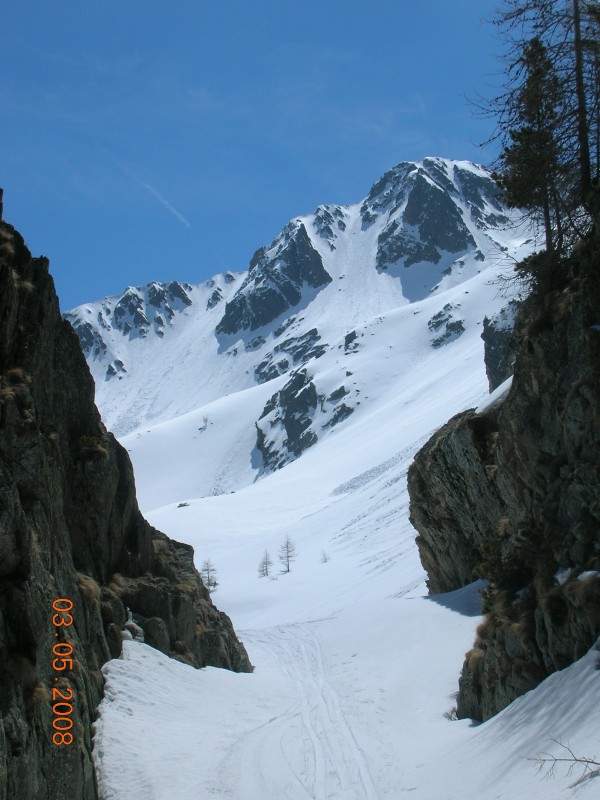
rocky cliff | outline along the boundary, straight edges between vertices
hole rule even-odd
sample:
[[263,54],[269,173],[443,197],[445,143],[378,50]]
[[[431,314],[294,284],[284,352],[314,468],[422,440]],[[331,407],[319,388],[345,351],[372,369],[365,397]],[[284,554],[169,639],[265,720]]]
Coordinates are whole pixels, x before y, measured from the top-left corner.
[[490,582],[483,599],[486,614],[473,649],[467,654],[460,681],[458,716],[487,719],[554,671],[565,667],[585,653],[600,634],[600,258],[597,241],[586,244],[576,258],[562,264],[543,289],[532,292],[520,310],[516,325],[514,379],[505,399],[479,412],[469,410],[452,419],[420,450],[409,473],[412,520],[419,534],[417,541],[432,593],[452,590],[482,576]]
[[[46,258],[32,258],[20,235],[10,226],[0,222],[0,800],[77,799],[90,800],[97,797],[92,758],[92,725],[103,687],[102,664],[119,653],[128,609],[145,633],[146,642],[192,666],[216,665],[243,672],[252,669],[242,644],[238,641],[228,618],[214,607],[193,565],[193,549],[169,539],[149,525],[138,511],[132,469],[127,453],[105,429],[94,403],[94,385],[75,333],[61,317]],[[52,735],[69,721],[57,722],[56,688],[71,704],[73,744],[53,744]],[[73,606],[69,614],[54,616],[56,598],[66,598]],[[72,650],[71,659],[54,659]]]

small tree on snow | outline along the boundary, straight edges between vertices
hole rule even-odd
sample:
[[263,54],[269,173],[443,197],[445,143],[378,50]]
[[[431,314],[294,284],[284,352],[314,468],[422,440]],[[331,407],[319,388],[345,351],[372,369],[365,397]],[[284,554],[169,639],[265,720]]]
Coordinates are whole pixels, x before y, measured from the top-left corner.
[[209,558],[202,563],[200,572],[203,582],[209,592],[213,592],[217,588],[218,584],[216,577],[217,575],[215,566]]
[[321,558],[321,563],[328,563],[329,559],[330,561],[330,557],[329,555],[326,551],[322,551]]
[[269,577],[270,573],[273,563],[267,550],[266,550],[259,564],[258,569],[258,573],[259,577]]
[[279,560],[283,567],[283,572],[288,574],[291,570],[291,563],[296,559],[296,548],[294,543],[288,535],[280,547],[278,556]]

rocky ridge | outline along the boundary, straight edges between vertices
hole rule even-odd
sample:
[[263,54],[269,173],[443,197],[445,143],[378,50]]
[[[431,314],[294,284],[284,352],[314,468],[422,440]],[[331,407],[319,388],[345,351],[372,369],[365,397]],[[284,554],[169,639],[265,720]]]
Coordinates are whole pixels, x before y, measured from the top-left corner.
[[[169,539],[145,522],[137,507],[133,474],[127,453],[104,427],[94,403],[94,384],[80,349],[80,340],[60,313],[46,258],[32,258],[20,235],[9,225],[0,223],[0,575],[0,800],[70,799],[97,800],[97,791],[92,758],[92,725],[103,688],[102,664],[119,655],[128,608],[134,630],[143,629],[147,643],[196,668],[210,664],[243,672],[251,669],[247,654],[236,637],[229,619],[215,608],[193,565],[193,549]],[[53,665],[54,632],[52,602],[57,598],[68,598],[73,604],[73,625],[61,629],[61,639],[73,647],[73,667],[57,673]],[[52,742],[52,688],[58,686],[73,693],[74,744],[58,746]],[[166,310],[165,301],[186,303],[174,288],[170,297],[155,297],[157,309]]]
[[418,453],[409,473],[411,518],[418,532],[417,542],[431,593],[450,591],[481,577],[490,581],[484,596],[486,616],[463,668],[458,699],[458,716],[487,719],[556,670],[562,669],[584,654],[600,634],[600,303],[597,240],[583,247],[575,260],[565,263],[545,289],[536,291],[525,300],[516,320],[514,379],[498,390],[497,402],[459,414],[442,427]]
[[[119,437],[143,426],[163,422],[237,392],[275,381],[255,419],[256,439],[249,458],[257,457],[259,473],[279,468],[322,439],[351,415],[360,401],[349,387],[343,402],[328,397],[346,384],[354,352],[365,342],[365,323],[397,308],[420,301],[468,281],[496,261],[499,251],[523,246],[520,232],[515,240],[509,229],[510,214],[499,201],[495,184],[484,168],[468,162],[429,157],[418,163],[400,162],[376,182],[362,202],[347,206],[321,205],[313,213],[292,219],[268,246],[257,249],[246,273],[224,273],[200,285],[151,283],[146,287],[128,288],[123,295],[84,305],[65,314],[77,332],[96,382],[99,407]],[[466,325],[460,302],[450,307],[443,299],[424,322],[429,346],[440,349],[464,335]],[[336,376],[319,386],[319,374],[334,359]]]

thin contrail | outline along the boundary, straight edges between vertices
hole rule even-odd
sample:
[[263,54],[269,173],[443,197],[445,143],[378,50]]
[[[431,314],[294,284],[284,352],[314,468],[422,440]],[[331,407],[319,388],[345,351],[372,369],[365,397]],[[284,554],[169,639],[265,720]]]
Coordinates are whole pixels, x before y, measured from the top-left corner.
[[103,149],[104,153],[129,177],[145,189],[162,205],[171,213],[184,225],[191,230],[191,224],[158,190],[148,183],[142,180],[124,163]]
[[130,173],[135,180],[144,188],[148,190],[157,200],[181,222],[188,228],[191,228],[191,225],[187,219],[170,203],[151,185],[141,180],[131,173]]

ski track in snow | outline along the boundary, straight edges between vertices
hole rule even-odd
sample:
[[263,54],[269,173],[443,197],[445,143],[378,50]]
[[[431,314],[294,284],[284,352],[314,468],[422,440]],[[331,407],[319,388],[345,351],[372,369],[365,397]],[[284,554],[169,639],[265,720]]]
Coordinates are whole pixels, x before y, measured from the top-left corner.
[[[368,762],[356,740],[342,708],[341,699],[333,684],[318,634],[311,624],[297,624],[253,633],[246,637],[248,644],[257,643],[268,649],[279,669],[294,683],[298,702],[284,713],[252,732],[239,737],[217,769],[221,775],[230,774],[233,768],[240,768],[245,781],[231,797],[252,799],[327,800],[332,797],[341,800],[378,800],[379,795],[372,779]],[[278,766],[274,761],[276,751],[282,755]]]

